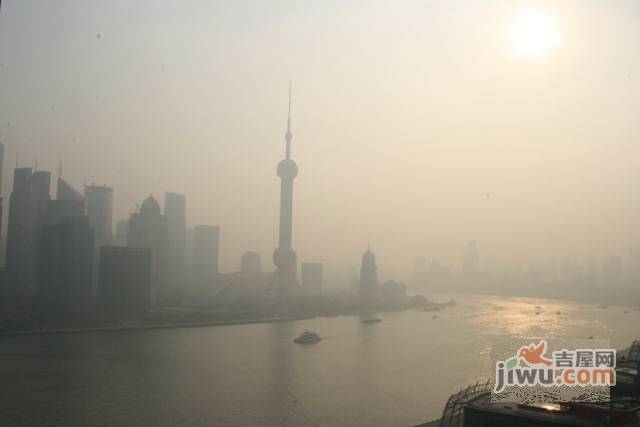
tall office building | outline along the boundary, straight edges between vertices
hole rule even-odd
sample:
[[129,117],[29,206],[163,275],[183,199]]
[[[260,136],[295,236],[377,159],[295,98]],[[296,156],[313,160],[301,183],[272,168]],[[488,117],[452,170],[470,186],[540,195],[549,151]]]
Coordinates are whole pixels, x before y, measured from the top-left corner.
[[4,266],[6,262],[6,239],[4,231],[4,194],[2,184],[3,180],[4,152],[4,144],[0,143],[0,266]]
[[91,226],[95,232],[95,244],[97,248],[110,245],[112,241],[112,227],[113,205],[113,189],[106,186],[89,185],[85,187],[86,211]]
[[129,221],[129,226],[127,238],[127,246],[134,248],[146,248],[151,249],[152,265],[151,281],[152,295],[152,302],[162,298],[167,289],[169,251],[168,228],[166,218],[162,214],[160,206],[153,197],[149,197],[142,204],[138,213],[133,214]]
[[99,251],[101,247],[112,245],[113,188],[105,186],[97,186],[93,184],[85,187],[85,203],[87,216],[91,227],[94,231],[95,235],[93,256],[96,261],[96,265],[93,271],[92,290],[93,297],[97,298],[98,286],[99,260],[100,261]]
[[262,270],[261,265],[261,255],[254,251],[250,251],[243,254],[241,258],[241,267],[240,272],[246,275],[256,275],[261,274]]
[[100,254],[100,266],[98,299],[100,311],[106,314],[113,314],[136,315],[143,314],[149,311],[150,307],[152,258],[151,249],[145,248],[111,247],[101,247]]
[[93,311],[92,302],[92,281],[94,234],[85,215],[80,217],[64,218],[61,223],[54,225],[46,225],[40,230],[38,250],[37,273],[37,291],[36,308],[39,313],[46,317],[63,318],[72,318],[89,317]]
[[185,280],[185,258],[186,236],[186,200],[184,195],[173,193],[165,193],[165,202],[164,213],[167,219],[169,233],[170,255],[169,263],[170,275],[170,279],[173,287],[181,286]]
[[370,305],[377,303],[377,293],[378,283],[376,259],[374,254],[369,247],[363,255],[360,273],[359,293],[361,303]]
[[42,225],[53,225],[60,224],[66,218],[76,217],[85,215],[85,210],[84,197],[60,176],[61,172],[58,173],[56,199],[47,202],[43,218]]
[[323,263],[306,262],[301,264],[301,285],[304,295],[311,297],[316,297],[322,295],[323,273]]
[[289,92],[289,108],[285,138],[285,159],[280,162],[277,167],[277,173],[281,180],[279,236],[279,244],[273,255],[273,260],[276,267],[270,286],[272,292],[279,298],[298,293],[299,289],[297,278],[297,255],[292,246],[293,193],[293,182],[298,173],[297,164],[291,158],[291,143],[292,139],[291,126],[291,86]]
[[82,204],[84,210],[85,203],[85,199],[83,195],[78,191],[70,184],[60,176],[58,176],[57,183],[56,199],[59,200],[71,201],[78,204]]
[[34,204],[36,211],[36,215],[40,216],[46,209],[47,203],[50,199],[51,183],[51,173],[47,171],[35,171],[32,176],[32,192]]
[[121,220],[116,223],[116,230],[113,238],[113,242],[112,242],[114,246],[127,246],[127,238],[129,222],[128,220]]
[[4,230],[3,226],[4,196],[2,184],[3,180],[4,153],[4,148],[5,150],[4,144],[0,143],[0,241],[2,236],[4,236],[3,230]]
[[13,188],[10,199],[7,241],[6,269],[8,281],[10,285],[9,296],[12,302],[24,306],[28,305],[35,292],[34,273],[35,264],[36,236],[38,221],[36,206],[32,189],[33,175],[31,168],[18,168],[14,170]]
[[217,278],[219,272],[218,268],[219,260],[219,243],[220,235],[218,226],[213,226],[199,225],[194,227],[193,242],[193,268],[194,280],[198,288],[206,290],[214,283]]
[[3,143],[0,143],[0,195],[4,194],[3,189],[3,174],[4,168],[3,170],[4,163],[4,159],[5,147]]

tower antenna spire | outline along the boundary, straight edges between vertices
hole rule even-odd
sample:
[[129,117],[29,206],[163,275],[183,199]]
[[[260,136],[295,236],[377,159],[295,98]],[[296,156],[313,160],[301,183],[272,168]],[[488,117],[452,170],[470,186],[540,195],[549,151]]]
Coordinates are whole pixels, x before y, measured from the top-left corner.
[[288,121],[290,124],[291,113],[291,109],[292,91],[292,83],[290,79],[289,84],[289,89],[288,108]]
[[288,108],[287,131],[285,135],[286,143],[286,157],[288,160],[291,156],[291,142],[292,138],[291,127],[291,110],[292,88],[292,84],[289,80],[289,89]]

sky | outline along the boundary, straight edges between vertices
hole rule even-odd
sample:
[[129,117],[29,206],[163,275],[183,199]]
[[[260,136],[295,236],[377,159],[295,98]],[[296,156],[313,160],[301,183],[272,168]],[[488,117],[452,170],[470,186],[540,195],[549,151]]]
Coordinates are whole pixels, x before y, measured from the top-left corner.
[[[382,278],[410,279],[416,255],[458,268],[467,240],[477,240],[484,269],[495,271],[572,255],[579,261],[599,260],[611,254],[623,254],[640,242],[639,148],[640,86],[640,2],[587,0],[537,1],[407,0],[403,1],[121,0],[3,0],[0,15],[0,139],[6,146],[3,195],[10,191],[12,169],[19,154],[20,165],[55,171],[62,160],[64,177],[79,189],[85,183],[107,184],[115,189],[115,220],[125,219],[150,194],[162,201],[167,190],[187,196],[189,225],[212,224],[221,226],[221,270],[236,270],[243,251],[258,250],[268,268],[277,239],[279,182],[274,168],[283,155],[289,80],[293,81],[293,156],[300,168],[294,195],[294,245],[301,261],[325,261],[328,271],[355,271],[369,243],[377,256]],[[530,13],[550,18],[558,41],[539,55],[521,55],[514,46],[513,25]]]

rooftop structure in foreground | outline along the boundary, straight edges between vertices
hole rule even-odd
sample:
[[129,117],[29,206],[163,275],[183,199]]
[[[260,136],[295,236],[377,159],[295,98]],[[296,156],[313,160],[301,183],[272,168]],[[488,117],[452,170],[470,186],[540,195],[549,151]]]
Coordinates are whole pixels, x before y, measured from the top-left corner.
[[490,393],[485,393],[464,406],[464,424],[451,424],[469,427],[506,427],[511,426],[534,427],[555,427],[562,426],[585,427],[593,427],[606,425],[625,426],[637,426],[640,419],[640,402],[632,399],[615,399],[611,402],[595,403],[582,402],[570,403],[545,403],[528,405],[511,402],[492,402]]

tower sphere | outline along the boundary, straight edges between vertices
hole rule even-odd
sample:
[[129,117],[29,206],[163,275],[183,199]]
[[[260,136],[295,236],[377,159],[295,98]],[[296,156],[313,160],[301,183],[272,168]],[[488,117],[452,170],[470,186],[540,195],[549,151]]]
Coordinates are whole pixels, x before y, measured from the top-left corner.
[[285,159],[280,161],[277,167],[277,171],[278,175],[281,179],[292,179],[296,177],[298,173],[298,167],[296,163],[291,159]]
[[278,247],[273,254],[273,260],[275,265],[280,268],[292,267],[297,264],[297,254],[292,248],[288,247]]

